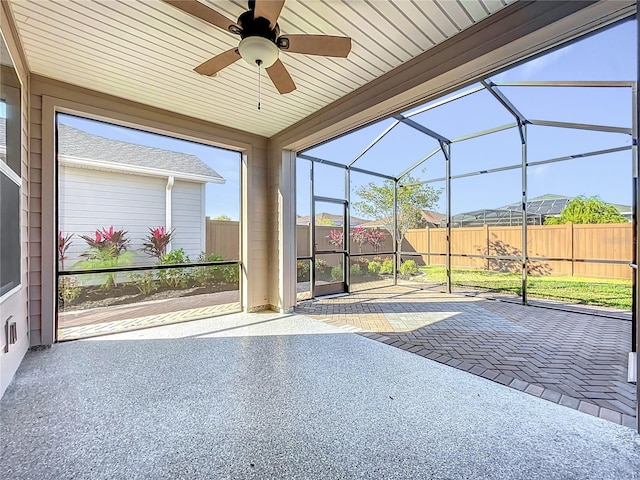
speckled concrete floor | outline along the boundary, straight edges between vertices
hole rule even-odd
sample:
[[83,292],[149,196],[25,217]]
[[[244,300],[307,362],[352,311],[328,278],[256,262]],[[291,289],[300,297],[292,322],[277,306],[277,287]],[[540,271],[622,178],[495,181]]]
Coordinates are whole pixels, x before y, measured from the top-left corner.
[[322,479],[636,479],[640,478],[640,437],[630,429],[546,401],[302,316],[279,316],[275,314],[243,314],[57,345],[48,350],[29,353],[0,404],[0,475],[3,479],[40,478],[133,479],[137,478]]

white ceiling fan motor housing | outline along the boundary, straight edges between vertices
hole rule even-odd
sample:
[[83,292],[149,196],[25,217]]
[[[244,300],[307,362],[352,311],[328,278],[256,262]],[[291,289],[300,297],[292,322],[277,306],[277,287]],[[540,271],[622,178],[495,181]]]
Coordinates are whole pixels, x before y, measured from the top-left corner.
[[279,54],[279,50],[275,43],[266,38],[259,36],[250,36],[241,40],[239,44],[238,50],[243,59],[253,66],[259,65],[264,68],[268,68],[274,64],[278,58]]

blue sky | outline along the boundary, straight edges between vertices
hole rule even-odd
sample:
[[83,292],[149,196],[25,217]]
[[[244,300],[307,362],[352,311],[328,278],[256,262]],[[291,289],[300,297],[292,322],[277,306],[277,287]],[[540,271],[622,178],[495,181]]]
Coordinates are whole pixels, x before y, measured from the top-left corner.
[[[571,80],[637,80],[637,34],[634,21],[628,21],[491,77],[492,81]],[[502,90],[527,118],[631,127],[631,98],[629,90],[613,89],[506,87]],[[604,201],[631,205],[631,152],[544,165],[529,169],[528,197],[550,193],[570,196],[583,195],[599,195]],[[88,132],[119,140],[194,154],[226,179],[226,184],[207,186],[206,214],[211,217],[226,215],[234,219],[239,219],[240,158],[238,153],[181,140],[71,116],[62,115],[62,122]],[[452,138],[512,122],[513,118],[486,92],[479,92],[413,117],[417,121],[447,137]],[[518,201],[520,197],[520,170],[474,176],[452,181],[452,214],[483,208],[495,208]],[[529,161],[538,160],[631,144],[630,136],[544,127],[529,127]],[[521,151],[517,129],[509,130],[452,145],[452,174],[458,174],[520,163]],[[397,174],[437,147],[437,142],[405,125],[400,125],[357,162],[356,166],[393,175]],[[384,120],[353,133],[310,150],[305,153],[347,164],[390,124],[391,120]],[[344,198],[344,175],[341,169],[316,166],[316,195]],[[309,182],[305,162],[299,161],[297,210],[299,215],[309,214]],[[438,153],[412,174],[424,181],[444,176],[444,157]],[[360,184],[381,180],[354,172],[352,176],[352,201],[358,201],[353,192]],[[319,211],[338,213],[331,205],[322,205]],[[444,198],[433,209],[444,212]],[[433,187],[442,188],[444,183],[436,183]]]
[[[589,80],[637,80],[637,34],[634,21],[628,21],[491,77],[492,81]],[[631,127],[631,89],[613,89],[538,87],[505,87],[501,89],[527,118],[532,119]],[[528,193],[530,198],[549,193],[569,196],[596,195],[611,203],[631,204],[631,151],[621,153],[538,166],[528,170]],[[417,115],[413,119],[450,139],[513,122],[513,118],[486,92],[479,92]],[[631,136],[560,128],[529,126],[529,161],[542,160],[631,144]],[[521,171],[512,171],[485,174],[452,181],[452,213],[502,206],[519,201],[521,193]],[[452,145],[452,175],[521,163],[521,148],[517,129],[505,131]],[[437,142],[405,125],[399,125],[355,164],[361,168],[396,175],[437,147]],[[342,163],[349,163],[374,139],[391,124],[392,120],[385,120],[304,153]],[[445,173],[443,154],[437,154],[412,174],[423,180],[443,177]],[[345,191],[341,183],[319,177],[316,173],[317,195],[342,197]],[[304,161],[299,172],[298,214],[307,215],[309,204]],[[353,181],[352,192],[360,184],[378,180],[361,175]],[[341,170],[323,166],[321,174],[334,170],[332,176],[342,179]],[[444,213],[444,198],[433,208]],[[439,182],[434,187],[443,188],[445,183]]]

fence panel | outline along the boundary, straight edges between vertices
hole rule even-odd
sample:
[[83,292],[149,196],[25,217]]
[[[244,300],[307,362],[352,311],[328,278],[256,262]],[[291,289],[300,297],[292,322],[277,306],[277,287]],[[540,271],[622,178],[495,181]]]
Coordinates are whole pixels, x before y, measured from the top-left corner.
[[238,260],[240,247],[239,228],[239,222],[235,221],[212,220],[206,217],[206,254],[217,253],[221,254],[224,260]]
[[[530,261],[529,266],[529,273],[533,275],[560,275],[605,278],[632,279],[632,270],[625,264],[588,263],[583,260],[631,261],[633,257],[633,227],[632,223],[612,224],[598,224],[574,225],[570,223],[561,225],[527,226],[527,254],[531,257],[543,257],[563,260]],[[452,254],[480,254],[521,256],[522,234],[521,227],[495,226],[452,228]],[[426,265],[444,265],[445,259],[443,255],[446,250],[446,230],[442,228],[410,229],[405,236],[406,244],[404,251],[416,251],[422,253],[422,259]],[[452,266],[493,269],[492,263],[482,259],[452,256]]]

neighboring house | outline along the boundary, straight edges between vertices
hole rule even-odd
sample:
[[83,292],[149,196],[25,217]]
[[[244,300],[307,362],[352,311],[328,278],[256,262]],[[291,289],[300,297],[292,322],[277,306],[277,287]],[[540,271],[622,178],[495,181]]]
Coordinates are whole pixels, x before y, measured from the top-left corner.
[[[320,213],[315,215],[316,225],[322,225],[322,222],[326,222],[328,220],[332,222],[334,226],[342,226],[344,219],[343,215],[335,215],[327,213]],[[352,227],[360,225],[368,221],[366,220],[351,216],[350,219],[350,226]],[[310,216],[297,216],[297,225],[308,225],[310,221]]]
[[[517,202],[494,209],[483,209],[457,214],[452,217],[452,226],[457,227],[488,225],[522,225],[521,203]],[[559,216],[562,211],[575,197],[571,197],[552,194],[547,194],[527,200],[527,225],[542,225],[547,217]],[[627,220],[632,221],[632,207],[618,204],[612,204]],[[445,225],[446,219],[441,221],[441,226]]]
[[[87,248],[86,242],[78,235],[93,235],[96,229],[110,226],[126,230],[131,241],[130,250],[139,250],[151,227],[163,226],[168,229],[175,228],[171,249],[183,248],[193,261],[205,248],[205,184],[210,183],[225,183],[224,178],[193,155],[109,139],[62,124],[58,124],[59,232],[74,234],[65,267],[71,266]],[[145,254],[139,251],[136,263],[148,264],[153,261]]]

